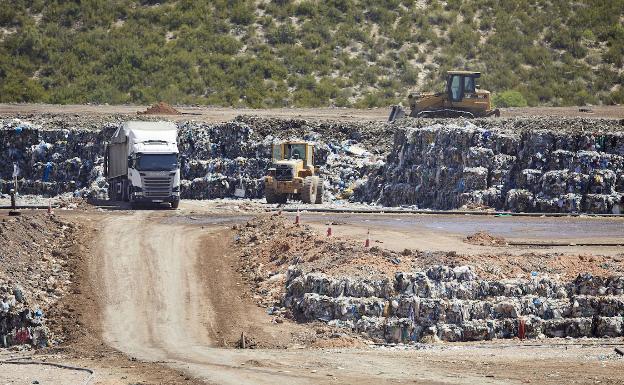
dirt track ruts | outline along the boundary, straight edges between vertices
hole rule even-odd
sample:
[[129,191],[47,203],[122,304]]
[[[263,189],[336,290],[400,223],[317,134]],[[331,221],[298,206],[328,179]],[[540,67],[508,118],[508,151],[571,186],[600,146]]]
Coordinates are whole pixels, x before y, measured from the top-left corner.
[[201,253],[210,258],[218,258],[224,240],[212,237],[213,242],[200,249],[202,235],[218,232],[219,227],[203,231],[197,227],[160,223],[158,217],[152,219],[146,211],[138,211],[129,216],[117,216],[107,221],[101,246],[102,258],[97,274],[103,283],[103,336],[105,341],[121,351],[144,360],[165,361],[178,369],[189,369],[194,374],[215,383],[273,383],[276,376],[284,381],[290,376],[282,374],[268,375],[264,369],[256,371],[238,367],[246,360],[245,355],[229,350],[216,348],[217,327],[215,323],[216,313],[203,287],[200,272],[196,271]]

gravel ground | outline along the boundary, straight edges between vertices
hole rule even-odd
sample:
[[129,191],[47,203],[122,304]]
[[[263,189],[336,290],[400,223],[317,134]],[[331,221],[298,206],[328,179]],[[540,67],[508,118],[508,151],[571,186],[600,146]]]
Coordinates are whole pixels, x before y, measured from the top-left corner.
[[[179,110],[187,115],[173,116],[166,116],[175,119],[194,119],[213,122],[221,122],[230,120],[239,115],[248,115],[272,117],[313,119],[324,119],[352,121],[373,120],[386,122],[391,108],[356,109],[336,108],[312,108],[266,109],[262,110],[213,107],[194,107],[174,106]],[[0,104],[0,114],[12,115],[19,114],[56,114],[79,115],[96,115],[94,116],[121,114],[128,115],[136,115],[137,112],[145,110],[148,106],[118,105],[58,105],[36,104]],[[502,108],[501,117],[530,116],[599,117],[612,118],[624,118],[624,106],[592,106],[592,113],[580,112],[578,107],[544,107]]]

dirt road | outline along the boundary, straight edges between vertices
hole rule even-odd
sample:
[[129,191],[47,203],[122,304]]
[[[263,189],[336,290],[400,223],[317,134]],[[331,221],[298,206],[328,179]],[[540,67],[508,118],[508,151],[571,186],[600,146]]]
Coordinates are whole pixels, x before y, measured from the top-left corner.
[[[198,268],[201,264],[201,259],[219,259],[228,241],[217,235],[223,227],[216,226],[202,231],[200,227],[162,222],[158,215],[151,215],[145,211],[138,211],[129,216],[116,216],[107,222],[101,248],[103,257],[95,274],[102,284],[103,322],[103,337],[106,342],[125,353],[145,360],[164,361],[175,368],[188,370],[195,375],[214,383],[269,383],[277,381],[288,382],[289,375],[269,369],[245,369],[244,365],[249,358],[242,352],[216,348],[223,324],[216,325],[219,318],[237,317],[241,314],[220,314],[216,310],[228,311],[220,306],[224,303],[204,292],[207,286],[202,273]],[[216,268],[209,273],[227,280],[228,276]],[[250,304],[250,318],[259,309]],[[239,308],[233,303],[232,309]],[[245,327],[242,320],[240,327]]]
[[[296,118],[320,120],[361,121],[386,121],[390,111],[389,107],[366,109],[344,108],[294,108],[258,109],[200,106],[177,106],[176,108],[184,114],[180,115],[166,115],[167,119],[176,120],[199,120],[209,122],[222,122],[231,120],[239,115],[247,115],[276,118]],[[149,106],[123,105],[61,105],[39,104],[0,104],[0,116],[5,115],[13,117],[18,114],[79,114],[85,116],[99,116],[119,114],[126,115],[136,115],[138,111],[143,111]],[[624,106],[593,106],[590,112],[580,112],[578,107],[540,107],[506,108],[501,109],[501,117],[534,116],[552,116],[575,117],[604,118],[624,118]]]
[[[624,237],[624,218],[560,217],[508,217],[457,215],[354,214],[310,213],[303,212],[303,222],[310,224],[319,232],[325,231],[329,223],[333,224],[334,235],[364,240],[370,228],[372,241],[382,241],[382,247],[401,252],[404,248],[434,251],[452,251],[471,255],[501,252],[498,247],[469,244],[463,241],[467,236],[483,231],[511,242],[543,244],[556,243],[560,244],[575,243],[575,246],[551,246],[547,247],[513,246],[507,247],[504,251],[514,254],[522,254],[528,251],[539,253],[558,253],[604,255],[620,255],[623,251],[621,244]],[[578,246],[578,244],[587,244],[592,246]],[[597,244],[615,246],[593,246]]]
[[452,344],[432,345],[419,349],[316,349],[304,348],[292,342],[283,349],[241,350],[221,347],[241,330],[245,330],[262,341],[286,341],[304,330],[302,326],[288,323],[275,325],[261,308],[253,305],[240,286],[235,269],[235,261],[228,248],[232,233],[229,229],[230,223],[241,218],[221,218],[194,213],[192,218],[170,212],[137,211],[111,214],[104,220],[99,254],[93,258],[92,277],[100,292],[102,332],[106,343],[128,355],[143,360],[158,362],[183,371],[208,383],[228,384],[397,383],[444,383],[519,384],[528,382],[549,384],[572,383],[616,383],[624,374],[624,369],[608,346],[600,346],[590,341],[588,346],[568,345],[522,346],[520,342],[507,341],[503,344]]

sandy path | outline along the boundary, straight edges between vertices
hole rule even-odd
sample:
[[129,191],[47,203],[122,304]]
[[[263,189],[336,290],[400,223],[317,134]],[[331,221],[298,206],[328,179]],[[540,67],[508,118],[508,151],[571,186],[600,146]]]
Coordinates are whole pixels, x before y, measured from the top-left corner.
[[92,279],[98,282],[102,330],[105,343],[133,357],[148,361],[155,361],[183,371],[208,383],[229,384],[300,384],[337,383],[360,384],[399,383],[428,384],[506,384],[539,383],[558,384],[574,380],[578,383],[614,383],[624,376],[624,368],[613,359],[612,347],[596,346],[564,348],[560,346],[518,347],[519,342],[507,341],[503,344],[442,344],[422,350],[331,349],[302,349],[295,346],[285,349],[236,350],[216,347],[218,335],[237,325],[259,324],[258,328],[272,330],[263,324],[262,309],[241,305],[248,301],[233,289],[234,283],[221,285],[228,290],[210,292],[211,283],[205,284],[207,274],[220,275],[226,281],[234,279],[234,273],[226,268],[232,262],[224,257],[227,233],[226,225],[192,225],[182,221],[172,221],[170,212],[137,211],[132,213],[107,215],[104,221],[99,253],[94,259]]
[[[247,115],[276,118],[296,118],[320,120],[361,121],[386,121],[390,111],[390,107],[384,107],[368,109],[342,108],[290,108],[258,109],[202,106],[201,107],[181,106],[175,107],[184,114],[166,116],[167,119],[176,120],[199,120],[209,122],[222,122],[231,120],[239,115]],[[117,114],[134,115],[139,111],[143,111],[149,106],[123,105],[62,105],[40,104],[6,104],[0,104],[0,115],[33,114],[79,114],[85,116],[100,116]],[[506,108],[501,109],[501,117],[532,116],[552,116],[602,118],[624,118],[624,106],[593,106],[590,113],[579,111],[579,107],[540,107]]]
[[[264,370],[250,372],[240,366],[246,359],[245,355],[231,350],[212,348],[216,344],[211,335],[216,334],[215,313],[210,302],[203,291],[199,272],[195,268],[202,252],[218,252],[218,245],[207,245],[200,251],[200,230],[189,226],[160,223],[158,218],[150,218],[148,211],[137,211],[133,215],[117,217],[108,221],[102,241],[102,259],[99,271],[103,286],[102,300],[105,305],[103,311],[103,337],[107,343],[125,353],[145,360],[164,361],[179,369],[185,369],[211,382],[227,384],[254,383],[274,383],[276,378],[266,375]],[[275,377],[286,382],[287,375],[276,373]],[[218,226],[208,231],[217,231]]]
[[[217,107],[196,107],[186,106],[184,107],[176,107],[183,115],[162,115],[169,120],[198,120],[208,122],[222,122],[229,121],[240,115],[245,115],[276,118],[295,118],[319,120],[364,121],[387,121],[390,108],[361,109],[347,108],[302,108],[260,109]],[[61,105],[39,104],[0,104],[0,115],[31,114],[40,114],[44,113],[55,114],[79,114],[83,116],[103,116],[119,114],[124,115],[133,115],[139,118],[138,111],[143,111],[149,106],[117,105]]]
[[103,267],[106,303],[112,305],[106,307],[104,314],[107,326],[125,325],[120,327],[105,328],[104,338],[125,351],[133,349],[139,353],[161,359],[167,358],[162,353],[190,343],[189,336],[182,324],[194,326],[193,341],[208,344],[212,342],[206,332],[213,323],[212,315],[203,300],[198,278],[193,267],[198,241],[196,232],[185,233],[185,228],[154,224],[149,226],[145,212],[138,212],[135,216],[122,218],[109,226],[103,240],[110,252],[103,261]]

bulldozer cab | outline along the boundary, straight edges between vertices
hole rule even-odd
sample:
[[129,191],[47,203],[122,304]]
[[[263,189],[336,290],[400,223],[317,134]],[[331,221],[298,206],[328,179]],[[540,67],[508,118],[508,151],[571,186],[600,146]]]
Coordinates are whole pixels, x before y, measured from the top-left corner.
[[461,102],[467,94],[472,94],[476,93],[476,79],[480,77],[480,72],[464,71],[447,71],[447,88],[448,100],[452,102]]
[[283,142],[278,144],[273,144],[273,162],[284,160],[302,160],[304,166],[313,166],[313,145],[305,142]]

